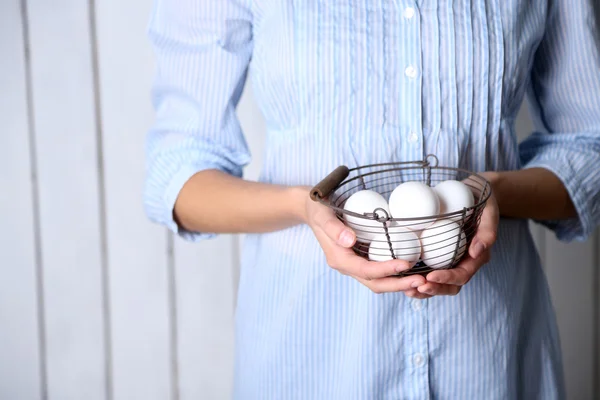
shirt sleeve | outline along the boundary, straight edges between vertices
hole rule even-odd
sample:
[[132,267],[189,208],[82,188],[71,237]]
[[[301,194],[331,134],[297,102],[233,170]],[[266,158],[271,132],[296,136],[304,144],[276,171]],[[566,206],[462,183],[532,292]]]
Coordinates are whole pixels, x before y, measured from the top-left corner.
[[600,221],[600,36],[600,27],[591,1],[580,1],[560,0],[555,3],[549,13],[546,33],[537,51],[532,69],[528,98],[537,131],[520,145],[520,155],[524,168],[543,167],[557,175],[565,186],[579,215],[573,219],[550,221],[538,221],[553,230],[560,241],[584,240],[589,237]]
[[148,34],[156,56],[156,74],[152,89],[152,99],[156,114],[156,120],[146,136],[146,176],[144,192],[144,205],[146,213],[151,221],[164,225],[187,240],[196,241],[214,236],[211,232],[190,232],[177,225],[173,217],[173,206],[182,187],[191,176],[202,170],[215,169],[237,176],[242,176],[242,168],[251,160],[248,148],[235,113],[235,109],[242,92],[252,51],[252,31],[251,10],[240,0],[156,0],[149,23]]

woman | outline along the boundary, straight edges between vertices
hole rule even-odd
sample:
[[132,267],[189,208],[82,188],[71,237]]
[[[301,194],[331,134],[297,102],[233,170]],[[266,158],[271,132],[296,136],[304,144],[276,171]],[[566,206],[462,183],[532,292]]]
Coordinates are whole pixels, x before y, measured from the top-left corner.
[[[545,223],[564,241],[586,238],[600,221],[600,61],[592,1],[542,0],[337,1],[333,0],[157,0],[149,31],[157,55],[158,69],[153,95],[158,117],[149,135],[146,205],[148,216],[189,240],[201,240],[222,232],[249,232],[244,249],[236,317],[235,397],[242,399],[365,399],[428,398],[467,399],[547,399],[565,398],[557,330],[547,286],[527,225],[528,217]],[[419,160],[433,152],[443,165],[483,172],[492,183],[495,196],[488,202],[481,225],[460,268],[400,279],[392,275],[409,267],[402,261],[375,263],[357,257],[350,249],[357,237],[326,208],[308,199],[308,189],[338,165],[360,165],[391,161]],[[234,113],[248,71],[268,128],[265,159],[259,183],[241,180],[242,170],[251,157]],[[518,146],[513,123],[527,90],[539,130]]]

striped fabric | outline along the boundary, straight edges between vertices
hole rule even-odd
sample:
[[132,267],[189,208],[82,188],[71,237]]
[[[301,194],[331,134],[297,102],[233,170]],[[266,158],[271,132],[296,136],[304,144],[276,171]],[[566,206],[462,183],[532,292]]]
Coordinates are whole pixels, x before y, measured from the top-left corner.
[[[565,221],[544,221],[563,241],[586,239],[600,220],[600,79],[599,24],[594,18],[593,0],[377,0],[157,0],[148,30],[157,55],[158,69],[152,94],[158,117],[148,136],[148,163],[145,205],[150,219],[165,225],[190,241],[213,237],[211,232],[185,232],[171,219],[174,201],[185,180],[198,171],[214,167],[240,177],[250,155],[234,111],[247,76],[251,78],[255,96],[268,124],[265,158],[260,181],[281,184],[312,185],[341,163],[351,166],[394,160],[418,160],[433,152],[443,165],[481,171],[544,167],[560,176],[574,201],[580,217]],[[545,399],[565,398],[557,329],[547,287],[525,220],[502,220],[492,259],[457,296],[414,301],[401,294],[376,295],[352,279],[330,269],[309,227],[299,226],[270,234],[250,235],[245,239],[236,320],[235,399],[258,399]],[[537,129],[521,146],[516,141],[514,120],[526,94],[533,107]]]

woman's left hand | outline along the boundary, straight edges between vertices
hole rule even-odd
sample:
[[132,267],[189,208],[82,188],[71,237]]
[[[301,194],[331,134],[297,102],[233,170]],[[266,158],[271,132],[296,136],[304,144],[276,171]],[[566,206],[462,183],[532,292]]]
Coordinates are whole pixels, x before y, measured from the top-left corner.
[[[480,268],[490,260],[491,254],[491,248],[496,240],[499,220],[499,209],[493,191],[482,213],[480,223],[477,231],[470,245],[468,253],[462,261],[454,269],[440,270],[430,272],[426,277],[427,282],[416,289],[412,289],[404,292],[407,296],[421,299],[431,297],[437,295],[455,295],[459,293],[461,289],[474,275]],[[483,173],[482,176],[491,181],[493,173]]]

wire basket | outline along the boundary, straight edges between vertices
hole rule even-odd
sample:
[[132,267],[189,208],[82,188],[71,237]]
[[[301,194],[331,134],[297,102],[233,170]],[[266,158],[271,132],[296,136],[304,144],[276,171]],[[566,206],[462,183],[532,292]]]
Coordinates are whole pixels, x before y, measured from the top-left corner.
[[[429,155],[422,161],[400,162],[367,165],[350,169],[345,166],[338,167],[312,189],[310,194],[312,199],[332,209],[340,220],[355,231],[358,240],[352,248],[358,256],[377,261],[383,261],[387,259],[400,259],[409,260],[415,265],[410,269],[398,275],[405,276],[416,274],[426,274],[434,270],[454,268],[464,257],[478,227],[485,204],[491,194],[491,186],[485,178],[468,170],[438,166],[438,158],[434,155]],[[432,187],[445,180],[460,180],[471,189],[474,197],[474,206],[457,211],[444,214],[424,216],[417,218],[394,218],[385,208],[377,208],[370,212],[362,214],[343,209],[349,197],[360,190],[372,190],[382,195],[387,201],[395,188],[403,182],[418,181]]]

